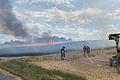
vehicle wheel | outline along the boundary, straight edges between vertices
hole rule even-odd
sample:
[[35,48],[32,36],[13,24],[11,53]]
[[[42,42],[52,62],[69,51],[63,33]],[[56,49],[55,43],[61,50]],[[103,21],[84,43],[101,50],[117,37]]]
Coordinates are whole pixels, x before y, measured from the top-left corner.
[[120,66],[119,67],[118,65],[117,70],[120,75]]
[[119,75],[120,73],[120,55],[118,55],[117,58],[117,68]]
[[109,61],[111,67],[112,65],[113,67],[113,59],[111,57]]

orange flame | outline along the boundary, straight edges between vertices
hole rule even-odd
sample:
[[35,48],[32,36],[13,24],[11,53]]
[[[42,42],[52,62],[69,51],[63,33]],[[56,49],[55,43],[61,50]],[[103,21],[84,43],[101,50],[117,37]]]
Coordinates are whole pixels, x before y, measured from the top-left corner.
[[51,40],[45,43],[39,42],[32,43],[30,44],[21,44],[18,46],[29,46],[27,47],[32,46],[38,46],[49,45],[58,44],[58,42],[53,40]]

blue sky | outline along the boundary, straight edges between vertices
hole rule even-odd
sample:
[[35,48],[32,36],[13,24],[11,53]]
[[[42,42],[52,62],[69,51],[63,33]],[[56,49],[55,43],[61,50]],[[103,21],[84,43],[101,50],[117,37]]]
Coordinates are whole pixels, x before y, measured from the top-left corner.
[[[120,0],[11,0],[11,2],[13,6],[13,11],[19,20],[25,25],[25,29],[27,29],[27,32],[34,37],[40,37],[43,32],[45,32],[50,31],[51,33],[50,34],[54,36],[64,37],[69,38],[69,37],[73,39],[74,40],[90,40],[107,39],[108,34],[111,33],[115,33],[120,32],[120,4]],[[13,36],[9,35],[5,35],[5,37],[10,36],[8,37],[12,36],[8,39],[15,39]],[[7,41],[6,38],[2,37],[4,39],[1,39]],[[0,35],[4,36],[4,34],[0,34]]]

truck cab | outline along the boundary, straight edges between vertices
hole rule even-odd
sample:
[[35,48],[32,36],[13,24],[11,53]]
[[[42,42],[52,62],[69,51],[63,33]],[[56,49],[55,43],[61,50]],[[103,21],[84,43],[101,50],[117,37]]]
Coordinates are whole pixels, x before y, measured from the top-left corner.
[[110,64],[110,66],[116,66],[116,67],[118,71],[119,74],[120,72],[120,43],[119,45],[120,39],[119,40],[120,36],[120,33],[116,34],[110,34],[109,36],[109,40],[114,40],[116,44],[116,55],[112,56],[109,60]]

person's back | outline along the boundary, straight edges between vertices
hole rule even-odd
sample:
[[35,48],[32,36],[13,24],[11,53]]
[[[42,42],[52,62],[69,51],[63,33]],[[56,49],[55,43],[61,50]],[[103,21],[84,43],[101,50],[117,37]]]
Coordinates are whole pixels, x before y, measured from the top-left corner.
[[90,51],[90,47],[88,45],[87,47],[87,55],[89,56]]
[[61,48],[61,54],[64,54],[65,53],[65,49],[63,48]]

